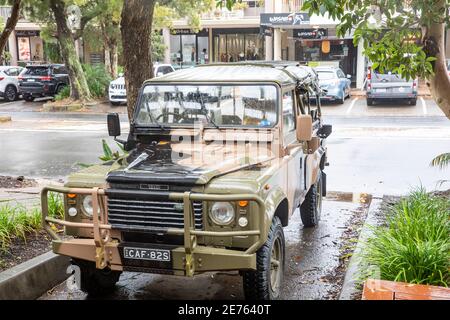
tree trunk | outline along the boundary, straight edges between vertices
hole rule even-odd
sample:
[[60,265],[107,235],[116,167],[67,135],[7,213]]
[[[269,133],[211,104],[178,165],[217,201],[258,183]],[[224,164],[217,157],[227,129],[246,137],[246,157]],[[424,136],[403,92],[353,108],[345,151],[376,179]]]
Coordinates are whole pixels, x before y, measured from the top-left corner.
[[71,86],[71,93],[70,97],[75,100],[91,100],[91,95],[82,66],[77,56],[74,39],[70,29],[69,30],[66,20],[64,0],[50,0],[50,7],[54,15],[57,29],[57,37],[61,50],[61,55],[65,63],[69,75]]
[[11,16],[9,17],[8,18],[4,29],[0,36],[0,57],[4,56],[3,55],[3,52],[10,35],[15,28],[19,18],[21,6],[22,3],[21,0],[14,0],[11,10]]
[[114,79],[117,78],[118,74],[118,48],[117,41],[115,44],[114,42],[110,49],[111,59],[111,74]]
[[131,121],[139,91],[144,81],[153,77],[153,71],[151,57],[150,38],[155,0],[126,0],[122,11],[121,28],[123,47],[123,54],[125,58],[125,76],[128,104],[128,111],[129,121]]
[[[426,31],[424,36],[425,44],[425,50],[428,54],[432,53],[437,59],[434,63],[434,76],[426,83],[429,85],[432,96],[445,115],[450,119],[450,79],[446,64],[444,35],[445,35],[445,23],[433,23]],[[441,1],[441,5],[443,5],[443,1]]]
[[111,56],[110,47],[109,45],[105,43],[104,46],[104,50],[105,64],[105,68],[106,72],[107,72],[111,75],[112,75],[111,60]]

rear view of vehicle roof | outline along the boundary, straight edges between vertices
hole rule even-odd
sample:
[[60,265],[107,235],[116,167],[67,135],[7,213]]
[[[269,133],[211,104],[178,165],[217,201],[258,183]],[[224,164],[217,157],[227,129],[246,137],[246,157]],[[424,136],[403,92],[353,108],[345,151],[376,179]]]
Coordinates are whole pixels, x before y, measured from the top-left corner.
[[218,64],[204,65],[194,68],[184,69],[149,80],[146,82],[276,82],[282,85],[296,84],[296,77],[290,73],[273,65],[260,63],[228,63],[226,64]]

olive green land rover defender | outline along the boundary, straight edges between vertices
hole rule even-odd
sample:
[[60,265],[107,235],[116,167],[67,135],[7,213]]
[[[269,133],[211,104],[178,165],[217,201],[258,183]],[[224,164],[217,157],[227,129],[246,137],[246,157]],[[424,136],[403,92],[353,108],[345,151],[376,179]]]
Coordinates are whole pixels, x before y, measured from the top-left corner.
[[[324,170],[327,163],[325,140],[331,133],[331,126],[322,124],[319,96],[321,92],[315,74],[311,69],[289,62],[259,62],[209,65],[177,71],[145,82],[141,90],[126,141],[117,139],[121,134],[118,114],[108,114],[108,133],[123,145],[127,153],[118,160],[89,167],[71,175],[64,187],[45,187],[42,192],[43,225],[53,239],[53,252],[73,258],[72,263],[81,269],[81,290],[91,294],[101,294],[113,290],[123,271],[145,272],[192,277],[205,272],[237,270],[242,275],[245,297],[249,299],[280,299],[285,263],[285,242],[283,228],[288,225],[291,215],[299,208],[304,227],[316,226],[320,217],[322,198],[326,193],[326,177]],[[65,219],[56,219],[48,215],[48,191],[64,194]],[[64,237],[55,232],[55,226],[64,226]]]

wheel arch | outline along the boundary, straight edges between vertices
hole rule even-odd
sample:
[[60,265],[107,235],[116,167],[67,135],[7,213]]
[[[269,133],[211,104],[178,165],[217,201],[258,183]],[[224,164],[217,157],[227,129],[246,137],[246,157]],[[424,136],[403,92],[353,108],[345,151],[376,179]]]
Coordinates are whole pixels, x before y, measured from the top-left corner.
[[270,223],[275,215],[280,218],[283,227],[288,226],[289,214],[289,203],[287,197],[281,188],[277,188],[272,190],[265,200],[267,217]]

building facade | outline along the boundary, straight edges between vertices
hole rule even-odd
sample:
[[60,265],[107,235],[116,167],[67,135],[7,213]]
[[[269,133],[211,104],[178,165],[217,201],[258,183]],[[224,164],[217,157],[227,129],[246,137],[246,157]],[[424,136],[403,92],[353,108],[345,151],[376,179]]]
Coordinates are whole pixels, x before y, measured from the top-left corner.
[[287,60],[298,61],[312,66],[325,65],[331,65],[341,67],[346,74],[351,74],[353,86],[362,87],[366,70],[366,62],[361,49],[353,44],[353,34],[341,38],[336,36],[336,27],[338,22],[323,16],[310,16],[306,13],[300,11],[304,0],[282,0],[244,1],[245,5],[231,11],[225,8],[213,10],[203,15],[201,21],[202,29],[196,32],[190,29],[187,20],[174,21],[172,30],[163,30],[166,52],[164,62],[173,64],[177,68],[191,67],[198,64],[221,62],[229,62],[259,60]]
[[[11,34],[5,49],[6,55],[2,58],[3,62],[12,65],[24,65],[30,62],[37,61],[45,61],[44,52],[44,42],[40,36],[40,26],[23,19],[20,19],[17,24],[15,29]],[[6,22],[11,13],[11,8],[7,6],[0,6],[0,15],[2,20]]]

